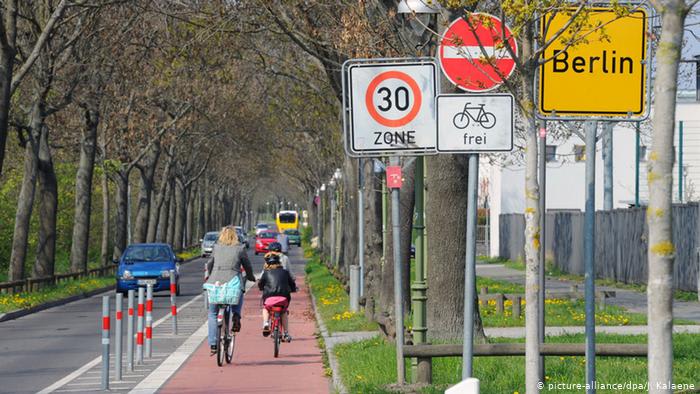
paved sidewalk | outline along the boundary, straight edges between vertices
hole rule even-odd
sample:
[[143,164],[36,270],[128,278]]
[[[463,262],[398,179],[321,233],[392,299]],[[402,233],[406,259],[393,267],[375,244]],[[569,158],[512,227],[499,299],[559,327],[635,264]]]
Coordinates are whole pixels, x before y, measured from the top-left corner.
[[260,292],[256,287],[246,293],[242,323],[242,330],[237,337],[233,363],[219,368],[211,355],[208,344],[203,337],[201,344],[191,357],[158,393],[329,393],[330,383],[324,372],[322,357],[315,335],[316,328],[311,301],[303,276],[297,275],[298,292],[293,294],[290,309],[290,333],[294,338],[292,343],[282,343],[279,359],[273,358],[273,344],[270,338],[266,338],[261,335],[262,323],[260,313]]
[[[621,306],[631,312],[647,314],[647,301],[646,293],[642,293],[630,290],[607,286],[596,286],[596,290],[607,290],[617,292],[615,297],[606,299],[606,304]],[[502,264],[477,264],[475,273],[479,276],[525,285],[525,272],[506,267]],[[674,314],[674,318],[690,320],[700,323],[700,302],[690,302],[674,300],[673,310]],[[561,291],[568,291],[573,284],[577,284],[582,291],[582,284],[577,282],[546,277],[546,290]]]

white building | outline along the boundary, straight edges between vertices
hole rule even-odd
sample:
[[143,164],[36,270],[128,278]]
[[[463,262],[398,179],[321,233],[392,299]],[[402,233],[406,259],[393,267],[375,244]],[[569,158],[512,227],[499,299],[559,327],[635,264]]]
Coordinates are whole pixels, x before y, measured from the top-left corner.
[[[548,153],[546,184],[546,198],[547,210],[585,210],[585,164],[583,152],[584,144],[582,139],[575,135],[565,140],[547,141]],[[482,203],[487,199],[490,210],[490,256],[499,256],[499,214],[524,213],[524,167],[506,155],[491,163],[488,158],[482,158],[480,167],[481,186],[480,190]],[[674,168],[674,202],[696,201],[700,199],[700,102],[679,99],[676,114],[676,152],[678,152],[679,124],[683,124],[682,154],[683,167],[682,199],[679,194],[678,179],[678,154]],[[613,128],[613,196],[614,208],[625,208],[635,203],[635,127],[629,123],[620,123]],[[650,138],[644,130],[641,134],[639,178],[639,198],[642,205],[648,200],[646,157],[646,147],[651,145]],[[603,174],[602,143],[599,139],[596,152],[596,210],[603,210],[604,184]]]

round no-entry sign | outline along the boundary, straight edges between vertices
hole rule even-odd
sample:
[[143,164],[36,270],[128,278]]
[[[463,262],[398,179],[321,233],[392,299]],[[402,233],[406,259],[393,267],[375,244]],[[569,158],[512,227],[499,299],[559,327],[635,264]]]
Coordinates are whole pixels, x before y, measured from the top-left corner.
[[509,28],[497,17],[483,13],[473,13],[468,16],[468,20],[460,18],[452,22],[443,37],[438,51],[438,55],[442,71],[449,80],[463,90],[470,92],[482,92],[491,90],[502,84],[513,72],[515,68],[515,63],[506,47],[506,41],[517,55],[517,44]]

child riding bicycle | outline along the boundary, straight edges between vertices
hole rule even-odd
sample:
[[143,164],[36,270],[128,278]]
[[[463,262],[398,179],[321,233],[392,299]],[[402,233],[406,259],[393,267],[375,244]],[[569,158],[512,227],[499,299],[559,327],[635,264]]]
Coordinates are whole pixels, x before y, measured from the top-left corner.
[[[266,337],[270,335],[270,323],[269,318],[270,314],[268,308],[275,306],[281,306],[285,309],[282,314],[281,321],[284,331],[283,340],[290,343],[292,339],[288,331],[288,313],[287,308],[291,299],[291,293],[297,290],[295,281],[287,270],[282,268],[279,255],[273,254],[266,257],[265,270],[262,276],[258,282],[258,287],[263,293],[262,301],[263,305],[262,313],[263,319],[263,329],[262,334]],[[284,297],[286,300],[279,300]]]

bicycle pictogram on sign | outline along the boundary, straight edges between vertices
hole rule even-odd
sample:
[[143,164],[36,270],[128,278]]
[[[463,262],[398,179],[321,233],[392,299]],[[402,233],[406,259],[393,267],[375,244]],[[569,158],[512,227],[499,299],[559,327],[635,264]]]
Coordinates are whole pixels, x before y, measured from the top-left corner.
[[479,104],[476,106],[470,106],[471,102],[467,102],[462,111],[454,115],[453,120],[454,126],[459,129],[463,129],[469,126],[470,122],[473,121],[485,129],[490,129],[494,127],[496,123],[496,116],[492,113],[485,110],[485,104]]

